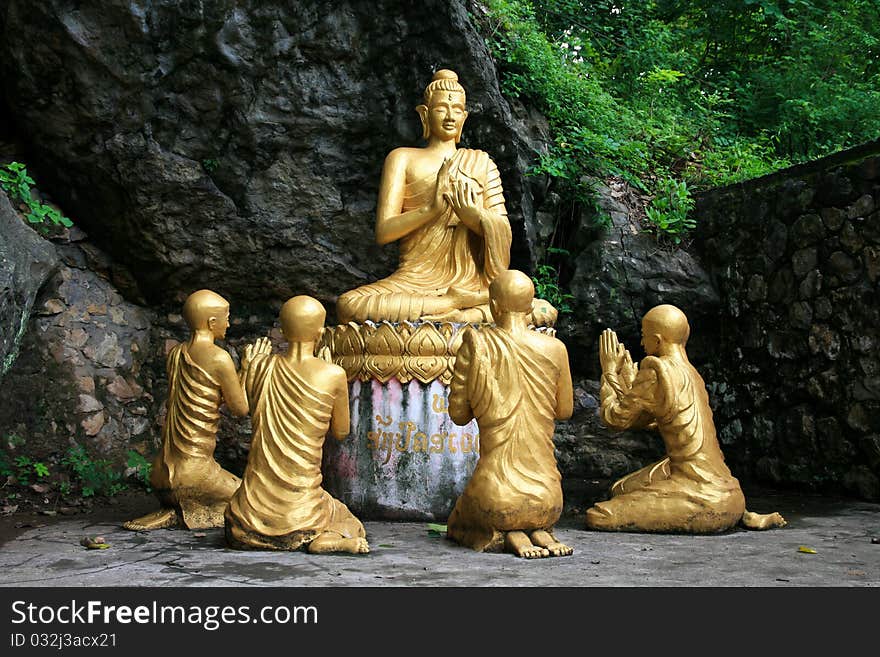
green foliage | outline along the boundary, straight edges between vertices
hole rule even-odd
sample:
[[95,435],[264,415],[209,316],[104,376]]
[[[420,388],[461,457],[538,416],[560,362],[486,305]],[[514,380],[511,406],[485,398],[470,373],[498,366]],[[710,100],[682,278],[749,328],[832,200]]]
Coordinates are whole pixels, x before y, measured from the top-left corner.
[[215,171],[219,166],[219,161],[215,158],[207,158],[202,160],[202,167],[207,173],[211,173]]
[[134,450],[129,450],[127,454],[127,459],[126,464],[127,468],[134,470],[134,474],[139,483],[145,487],[148,493],[152,491],[149,481],[152,467],[152,463],[141,454]]
[[61,463],[70,470],[74,482],[80,485],[82,497],[88,497],[96,495],[113,496],[126,489],[122,473],[116,470],[111,462],[105,459],[93,459],[82,446],[77,444],[70,448],[66,455],[62,458]]
[[62,215],[57,209],[41,202],[32,196],[31,187],[35,181],[30,177],[24,164],[16,162],[0,165],[0,186],[12,199],[20,201],[27,206],[26,218],[28,222],[39,225],[43,229],[47,223],[69,227],[74,223],[68,218]]
[[[10,458],[5,449],[0,449],[0,480],[5,480],[14,475],[13,466]],[[0,481],[0,485],[2,485],[2,481]]]
[[678,181],[672,178],[663,178],[658,185],[658,190],[650,204],[645,210],[647,219],[652,228],[657,231],[660,236],[669,238],[677,244],[681,242],[682,236],[695,227],[695,220],[687,215],[693,207],[694,201],[690,194],[685,181]]
[[0,478],[5,479],[10,477],[14,477],[16,483],[21,486],[29,486],[33,481],[34,475],[39,479],[48,476],[50,472],[47,466],[42,462],[36,461],[25,455],[20,455],[13,457],[7,453],[5,449],[0,449]]
[[[880,137],[880,22],[867,17],[878,16],[878,0],[651,0],[625,4],[612,0],[487,0],[488,17],[482,22],[485,39],[500,66],[503,93],[528,100],[540,108],[549,120],[553,144],[532,170],[552,177],[565,197],[585,201],[592,195],[587,180],[619,177],[650,193],[653,180],[682,180],[694,191],[751,178]],[[654,205],[653,219],[662,224],[669,213]],[[679,215],[670,226],[685,228]]]
[[[545,263],[538,265],[536,273],[532,278],[535,288],[536,297],[546,300],[561,314],[569,314],[573,311],[569,302],[574,299],[573,295],[564,291],[559,285],[559,274],[556,268],[550,264]],[[552,247],[547,250],[549,254],[570,256],[567,250]]]

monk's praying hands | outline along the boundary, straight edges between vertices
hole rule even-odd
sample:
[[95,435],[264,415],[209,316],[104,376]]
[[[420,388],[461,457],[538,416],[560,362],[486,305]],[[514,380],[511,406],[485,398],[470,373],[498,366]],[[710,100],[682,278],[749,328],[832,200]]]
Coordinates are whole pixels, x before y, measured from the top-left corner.
[[258,339],[255,343],[246,345],[244,351],[244,355],[242,363],[243,368],[247,366],[254,357],[259,354],[271,354],[272,348],[269,338],[263,337]]
[[617,374],[622,365],[624,348],[619,342],[617,335],[612,329],[605,329],[600,336],[599,353],[599,358],[603,373],[608,374]]

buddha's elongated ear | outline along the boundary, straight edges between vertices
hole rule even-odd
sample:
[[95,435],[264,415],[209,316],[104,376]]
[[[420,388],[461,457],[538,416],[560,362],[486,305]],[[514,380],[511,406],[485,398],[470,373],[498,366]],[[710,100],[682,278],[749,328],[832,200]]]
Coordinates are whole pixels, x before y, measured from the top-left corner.
[[463,113],[463,117],[458,131],[455,138],[455,144],[459,143],[461,139],[464,124],[468,116],[468,112],[465,110]]
[[425,140],[429,139],[430,135],[430,128],[428,120],[428,107],[422,103],[415,108],[419,115],[422,123],[423,131],[422,136]]

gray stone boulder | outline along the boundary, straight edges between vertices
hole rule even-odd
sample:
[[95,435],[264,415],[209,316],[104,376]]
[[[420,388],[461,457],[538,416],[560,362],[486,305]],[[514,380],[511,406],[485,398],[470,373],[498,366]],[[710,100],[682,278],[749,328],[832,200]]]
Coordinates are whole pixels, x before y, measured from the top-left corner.
[[685,249],[662,244],[639,224],[633,190],[622,183],[612,183],[611,187],[599,183],[596,190],[599,206],[612,219],[609,229],[589,232],[590,238],[584,245],[574,244],[569,287],[573,295],[572,314],[563,316],[559,324],[559,335],[568,344],[573,370],[597,379],[601,372],[598,361],[598,338],[604,328],[613,328],[636,360],[644,357],[640,344],[641,317],[654,305],[666,303],[678,306],[687,314],[692,328],[692,337],[688,347],[692,360],[699,362],[701,356],[711,350],[711,338],[720,301],[709,275],[697,256]]
[[98,454],[122,461],[128,449],[135,448],[144,453],[154,450],[161,426],[156,422],[160,409],[152,393],[155,379],[162,374],[161,348],[150,339],[155,313],[126,301],[111,282],[107,256],[87,241],[83,232],[75,228],[54,237],[57,243],[43,242],[52,253],[57,270],[36,295],[18,357],[3,379],[3,385],[14,393],[0,395],[0,435],[15,435],[25,439],[25,455],[55,464],[74,443],[84,446],[89,454]]
[[132,270],[136,287],[122,288],[127,297],[173,308],[192,290],[208,286],[230,299],[234,307],[259,309],[300,292],[314,295],[327,305],[331,322],[337,294],[389,274],[397,264],[397,248],[374,245],[375,198],[384,157],[395,147],[420,144],[421,127],[415,109],[435,69],[454,68],[468,92],[469,116],[462,145],[489,151],[500,167],[514,231],[514,265],[530,270],[538,234],[527,218],[532,215],[533,194],[522,174],[534,155],[520,124],[499,92],[494,64],[462,1],[397,2],[221,0],[209,3],[45,0],[9,0],[0,14],[0,69],[9,107],[40,168],[41,182],[109,255]]
[[11,367],[18,353],[21,341],[26,331],[30,314],[39,290],[58,267],[59,261],[52,244],[41,237],[23,222],[5,194],[0,191],[0,380]]

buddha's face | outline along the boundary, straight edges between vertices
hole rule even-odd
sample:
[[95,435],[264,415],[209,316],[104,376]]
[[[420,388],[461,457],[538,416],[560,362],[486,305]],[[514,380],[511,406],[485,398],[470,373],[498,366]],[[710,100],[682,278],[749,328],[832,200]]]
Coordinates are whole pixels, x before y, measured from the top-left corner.
[[427,114],[425,118],[430,135],[445,141],[452,139],[457,141],[460,137],[467,114],[464,94],[453,91],[437,91],[432,94],[430,104],[427,109]]

